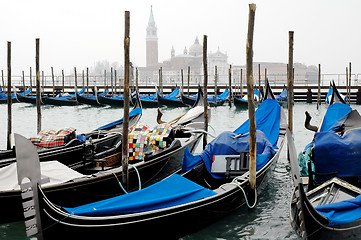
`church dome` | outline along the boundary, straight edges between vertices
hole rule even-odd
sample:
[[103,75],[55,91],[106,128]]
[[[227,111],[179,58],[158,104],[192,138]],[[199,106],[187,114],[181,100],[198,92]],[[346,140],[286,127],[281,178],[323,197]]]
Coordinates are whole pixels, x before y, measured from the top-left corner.
[[201,44],[199,44],[198,36],[197,38],[196,36],[195,42],[189,49],[189,54],[193,56],[198,56],[203,54],[203,48]]

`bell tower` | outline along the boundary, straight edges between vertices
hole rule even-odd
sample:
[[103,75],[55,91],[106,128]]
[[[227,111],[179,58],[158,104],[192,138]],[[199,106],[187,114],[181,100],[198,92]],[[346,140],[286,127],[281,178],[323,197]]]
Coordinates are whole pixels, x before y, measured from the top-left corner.
[[152,5],[149,19],[148,24],[146,30],[146,65],[147,67],[158,63],[158,45],[157,28],[155,24],[152,8]]

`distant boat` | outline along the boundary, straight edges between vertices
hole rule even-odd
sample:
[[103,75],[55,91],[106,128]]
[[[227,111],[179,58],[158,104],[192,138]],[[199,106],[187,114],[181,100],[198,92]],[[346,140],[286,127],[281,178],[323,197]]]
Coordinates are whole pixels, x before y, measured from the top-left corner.
[[[76,97],[76,94],[74,94],[64,93],[66,94],[59,93],[58,95],[54,97],[48,96],[43,96],[42,98],[42,102],[45,104],[60,106],[72,106],[77,105],[79,104]],[[84,92],[85,88],[82,88],[77,94],[81,94]]]
[[158,103],[161,105],[171,107],[182,107],[186,105],[182,102],[180,95],[180,89],[178,88],[176,88],[173,92],[167,95],[161,96],[158,90],[157,95]]
[[[98,101],[98,95],[97,88],[98,87],[94,86],[93,91],[90,92],[89,89],[85,89],[84,92],[76,94],[77,100],[80,103],[91,105],[93,105],[98,106],[102,104]],[[105,92],[104,92],[99,95],[105,95]]]
[[143,107],[146,108],[151,108],[158,107],[160,106],[158,101],[157,98],[157,88],[156,91],[154,94],[150,95],[140,95],[139,98]]
[[[4,90],[0,88],[0,104],[3,103],[7,103],[8,96],[7,95],[7,91],[2,91]],[[11,92],[11,98],[13,103],[15,102],[19,102],[16,96],[16,92],[15,87],[12,94]]]
[[[225,102],[229,97],[229,91],[227,88],[224,92],[216,97],[213,95],[211,95],[207,96],[207,99],[210,106],[220,106],[224,104]],[[186,105],[193,106],[193,105],[196,101],[197,97],[198,94],[194,94],[190,95],[181,94],[181,98],[183,103]],[[218,101],[215,101],[216,100]]]
[[[233,100],[234,105],[238,108],[248,109],[248,99],[246,94],[245,96],[241,98],[242,97],[234,97]],[[258,89],[255,89],[254,92],[254,99],[255,105],[259,105],[260,101],[260,93]]]

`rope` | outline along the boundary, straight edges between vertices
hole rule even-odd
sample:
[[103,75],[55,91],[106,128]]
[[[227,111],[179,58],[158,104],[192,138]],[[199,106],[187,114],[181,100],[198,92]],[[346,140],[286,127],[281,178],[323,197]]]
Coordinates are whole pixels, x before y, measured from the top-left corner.
[[237,177],[233,179],[232,182],[224,184],[220,186],[221,188],[226,185],[232,185],[236,186],[240,188],[244,196],[245,201],[248,207],[252,209],[253,208],[254,208],[257,202],[257,191],[255,188],[255,200],[252,206],[250,206],[245,192],[244,190],[239,183],[235,182],[238,180],[238,177]]
[[210,134],[209,132],[204,130],[198,129],[199,130],[194,130],[184,131],[184,133],[204,133],[212,137],[213,138],[215,138],[215,136]]
[[[184,125],[187,126],[191,125],[205,123],[203,122],[192,122]],[[210,125],[207,126],[210,127],[213,131],[215,135],[216,133],[216,132],[214,128]]]
[[[135,170],[137,174],[138,178],[138,186],[139,186],[138,190],[141,190],[141,182],[140,175],[137,169],[134,165],[130,164],[128,165],[132,167],[135,169]],[[121,188],[124,192],[126,194],[128,193],[124,188],[118,178],[114,172],[113,173],[113,174],[117,180],[119,185],[120,185]]]
[[69,214],[65,217],[48,226],[45,228],[41,229],[38,233],[41,233],[47,230],[48,229],[49,229],[59,223],[63,221],[67,218],[74,214],[75,213],[71,213]]

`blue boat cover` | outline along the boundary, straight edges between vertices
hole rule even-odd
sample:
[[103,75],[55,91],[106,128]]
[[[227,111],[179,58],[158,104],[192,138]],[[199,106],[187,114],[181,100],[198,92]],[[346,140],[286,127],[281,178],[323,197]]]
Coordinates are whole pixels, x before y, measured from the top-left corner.
[[328,218],[329,222],[329,226],[333,226],[352,222],[356,220],[361,218],[361,195],[360,195],[355,198],[335,203],[328,204],[315,207],[317,211]]
[[320,132],[329,131],[335,132],[340,126],[344,123],[352,109],[349,105],[341,103],[335,103],[331,105],[330,105],[327,110],[323,120]]
[[[217,96],[217,101],[221,101],[227,98],[229,94],[229,90],[227,88],[222,94],[218,95]],[[213,95],[208,95],[207,100],[210,101],[214,102],[215,100],[215,96]],[[193,99],[196,100],[198,96],[198,94],[194,94],[192,95],[186,96]]]
[[[0,99],[7,99],[7,92],[0,92]],[[13,93],[12,92],[11,97],[12,99],[16,98],[15,94]]]
[[[222,94],[218,95],[217,96],[217,101],[222,101],[226,99],[229,95],[229,91],[227,88]],[[209,101],[215,102],[213,101],[215,101],[215,97],[213,94],[212,96],[208,96],[207,99]]]
[[[185,149],[182,165],[182,172],[187,171],[193,168],[199,164],[203,161],[209,173],[215,178],[224,178],[224,173],[220,174],[211,173],[211,169],[214,155],[239,155],[241,151],[249,151],[249,133],[244,134],[238,137],[236,133],[228,131],[225,131],[212,141],[208,143],[203,151],[200,155],[193,156],[190,152],[188,148]],[[257,130],[256,135],[257,150],[256,169],[257,171],[267,164],[267,163],[272,156],[276,153],[272,145],[268,140],[265,135],[262,131]]]
[[287,101],[287,90],[283,90],[279,95],[275,95],[276,100],[279,101]]
[[170,207],[192,202],[200,199],[216,195],[214,191],[205,188],[179,175],[175,174],[146,188],[123,195],[88,204],[72,208],[63,208],[68,212],[77,215],[87,215],[89,216],[123,214],[148,211]]
[[[107,129],[120,124],[123,123],[123,118],[120,119],[115,121],[100,127],[92,131],[94,132],[100,130],[102,130]],[[130,118],[139,114],[142,114],[142,109],[140,108],[134,108],[129,114],[129,118]],[[82,135],[77,135],[77,137],[80,141],[85,142],[85,140],[89,138],[92,135],[96,133],[90,133],[86,135],[80,134]]]
[[361,129],[356,129],[347,133],[342,136],[329,131],[325,132],[319,132],[315,134],[314,156],[314,160],[315,168],[318,173],[325,173],[338,172],[337,175],[338,177],[361,176]]
[[162,97],[160,98],[171,100],[178,101],[182,101],[178,98],[177,97],[178,95],[180,90],[177,88],[173,91],[173,92],[169,94]]
[[[327,104],[329,104],[330,96],[332,95],[333,89],[334,88],[330,87],[328,92],[326,96],[326,99],[325,100]],[[347,98],[345,95],[343,99],[346,103],[347,100]],[[338,91],[338,92],[342,98],[342,96],[341,93]]]
[[[262,102],[258,108],[255,113],[256,121],[256,126],[257,130],[261,130],[266,136],[269,141],[270,141],[274,148],[277,148],[277,142],[279,134],[280,122],[280,115],[281,107],[277,101],[273,99],[267,99]],[[247,120],[238,128],[233,133],[239,134],[243,134],[249,132],[249,120]]]
[[[213,155],[236,155],[240,154],[240,151],[249,150],[249,120],[247,120],[238,128],[233,133],[227,131],[221,134],[211,142],[207,144],[203,152],[199,155],[193,156],[186,146],[182,164],[182,171],[187,171],[204,161],[209,172],[211,172],[211,164],[213,160]],[[256,126],[257,130],[256,134],[257,150],[257,170],[261,169],[275,153],[274,148],[277,148],[277,142],[279,134],[280,122],[280,112],[281,108],[277,101],[273,99],[267,99],[261,103],[255,114],[256,118]],[[215,178],[223,178],[225,174],[211,174]],[[240,133],[244,135],[235,139],[232,138]]]
[[157,101],[157,93],[154,93],[153,95],[142,97],[138,97],[141,99],[139,100],[152,101]]
[[[259,94],[259,90],[254,90],[254,100],[255,102],[259,102],[260,100]],[[248,100],[240,97],[236,97],[239,98],[237,99],[244,102],[248,102]]]

